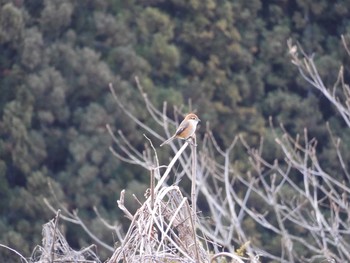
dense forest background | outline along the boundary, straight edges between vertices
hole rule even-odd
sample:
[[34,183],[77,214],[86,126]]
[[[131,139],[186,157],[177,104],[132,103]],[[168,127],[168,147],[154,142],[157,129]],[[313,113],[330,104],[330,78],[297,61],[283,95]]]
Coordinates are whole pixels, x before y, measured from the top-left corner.
[[[344,64],[345,76],[349,75],[349,61],[340,39],[341,33],[349,38],[350,24],[350,1],[312,0],[236,0],[232,1],[196,0],[129,0],[40,0],[34,1],[12,0],[0,0],[0,243],[8,245],[29,256],[35,245],[41,243],[41,226],[54,215],[43,203],[43,197],[53,198],[48,186],[48,181],[52,182],[57,197],[70,209],[79,209],[79,214],[102,239],[112,244],[115,240],[110,231],[102,228],[95,218],[91,207],[97,206],[104,218],[126,222],[116,205],[120,191],[125,188],[141,197],[148,184],[148,176],[142,169],[123,163],[112,156],[108,149],[112,141],[104,126],[108,123],[117,130],[121,129],[138,148],[142,149],[145,139],[141,130],[129,120],[117,106],[108,89],[108,83],[112,83],[121,99],[131,107],[132,111],[148,125],[152,125],[152,120],[146,113],[138,95],[134,77],[138,76],[151,101],[161,110],[164,101],[168,102],[169,116],[172,116],[172,106],[184,107],[181,112],[189,111],[189,102],[204,122],[209,121],[215,137],[221,146],[227,146],[235,135],[241,134],[253,145],[258,143],[262,135],[265,139],[264,153],[269,159],[279,158],[269,126],[268,119],[271,115],[275,124],[282,122],[291,134],[301,133],[306,126],[310,136],[318,139],[319,158],[327,170],[336,174],[340,169],[334,163],[336,156],[327,133],[326,122],[331,123],[335,133],[342,138],[346,164],[350,164],[346,149],[350,147],[350,135],[343,122],[331,106],[316,90],[312,90],[290,63],[286,45],[289,38],[300,42],[307,53],[317,53],[316,62],[325,84],[332,86],[336,80],[339,66]],[[79,248],[92,243],[81,229],[65,223],[67,239],[71,246]],[[242,155],[236,153],[236,166],[246,170]],[[254,238],[262,243],[270,241],[267,231]],[[168,159],[167,150],[162,150],[162,160]],[[203,125],[199,130],[199,138],[205,131]],[[0,258],[7,253],[1,250]]]

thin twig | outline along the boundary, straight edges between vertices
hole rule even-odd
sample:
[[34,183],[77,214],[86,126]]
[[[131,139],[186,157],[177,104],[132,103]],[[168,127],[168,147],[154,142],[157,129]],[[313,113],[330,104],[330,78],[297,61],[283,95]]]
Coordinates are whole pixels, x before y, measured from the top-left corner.
[[192,212],[192,222],[193,220],[195,227],[196,225],[196,201],[196,184],[197,162],[197,142],[195,134],[194,134],[191,145],[192,157],[192,169],[191,188],[191,192]]
[[54,222],[53,236],[52,239],[53,240],[51,248],[51,262],[54,262],[54,250],[56,235],[56,230],[58,223],[61,211],[59,210],[57,210],[56,216]]
[[166,170],[161,178],[158,182],[156,187],[155,188],[155,194],[163,184],[167,178],[167,177],[176,161],[178,160],[181,155],[181,153],[185,150],[189,143],[186,141],[184,144],[176,154],[171,161],[168,166]]

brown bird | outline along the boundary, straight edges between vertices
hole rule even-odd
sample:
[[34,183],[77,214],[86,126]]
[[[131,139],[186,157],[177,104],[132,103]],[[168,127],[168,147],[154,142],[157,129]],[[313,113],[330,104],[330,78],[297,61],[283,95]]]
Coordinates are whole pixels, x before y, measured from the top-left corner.
[[162,143],[160,146],[162,146],[165,144],[167,144],[176,138],[180,138],[181,139],[186,140],[192,137],[194,134],[196,130],[197,125],[200,120],[196,114],[192,113],[189,113],[180,124],[176,131],[174,135]]

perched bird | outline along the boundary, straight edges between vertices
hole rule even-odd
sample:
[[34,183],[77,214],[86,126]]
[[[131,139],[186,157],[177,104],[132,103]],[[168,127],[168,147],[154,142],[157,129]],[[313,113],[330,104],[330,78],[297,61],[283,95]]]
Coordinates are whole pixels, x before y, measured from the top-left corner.
[[174,135],[162,143],[160,146],[162,146],[165,144],[167,144],[176,138],[180,138],[181,139],[186,140],[192,137],[194,134],[196,130],[197,125],[200,120],[196,114],[192,113],[189,113],[180,124],[176,131]]

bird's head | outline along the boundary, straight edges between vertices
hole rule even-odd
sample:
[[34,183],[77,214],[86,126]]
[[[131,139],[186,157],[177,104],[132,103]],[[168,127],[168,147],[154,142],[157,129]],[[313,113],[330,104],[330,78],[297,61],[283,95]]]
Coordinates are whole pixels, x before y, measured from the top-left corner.
[[196,114],[192,113],[188,114],[185,118],[185,120],[189,120],[197,122],[197,123],[201,121]]

